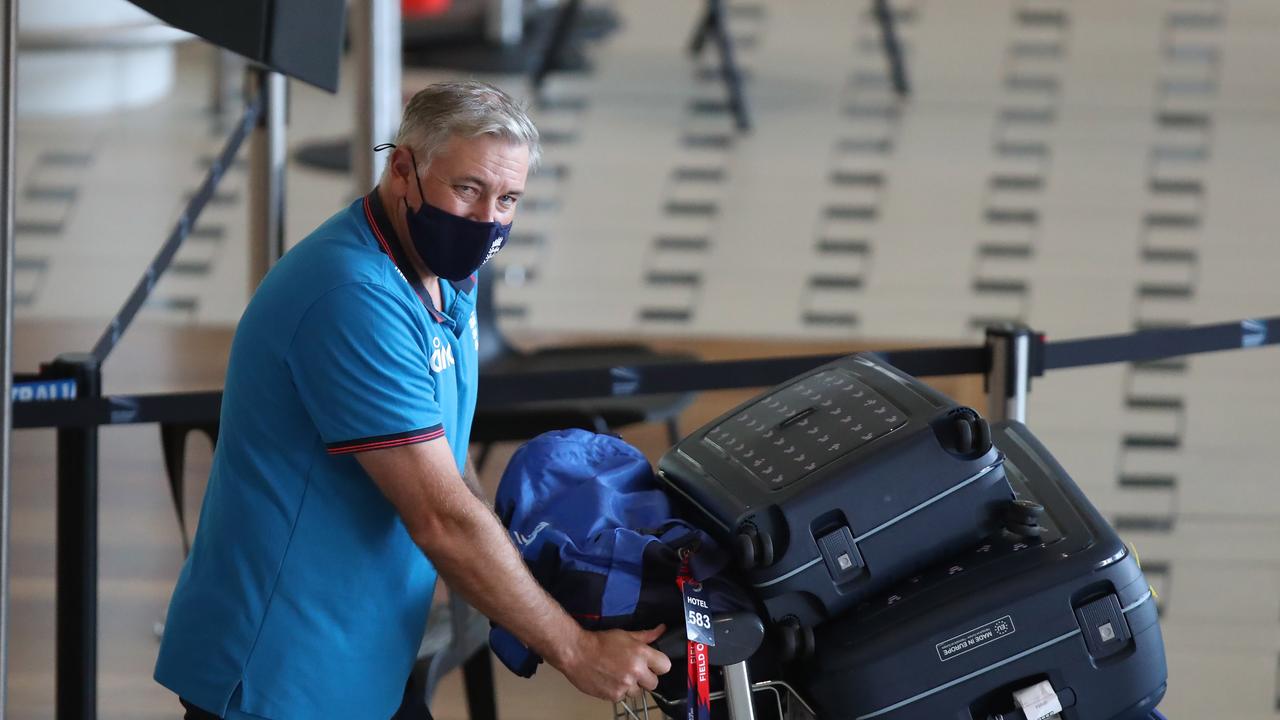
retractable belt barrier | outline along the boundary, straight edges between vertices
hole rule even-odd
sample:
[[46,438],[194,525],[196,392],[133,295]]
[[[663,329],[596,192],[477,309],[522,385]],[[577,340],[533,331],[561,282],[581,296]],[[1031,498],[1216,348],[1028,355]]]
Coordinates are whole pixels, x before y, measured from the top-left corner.
[[[772,386],[845,355],[839,353],[781,358],[650,364],[557,371],[491,373],[481,375],[479,406],[490,408],[549,401],[692,392]],[[1141,362],[1186,355],[1280,344],[1280,316],[1190,327],[1147,330],[1134,333],[1049,342],[1034,334],[1032,373],[1038,376],[1049,370],[1122,362]],[[74,379],[44,378],[15,383],[14,428],[63,427],[165,422],[195,423],[216,420],[221,402],[221,391],[110,396],[76,399]],[[978,346],[881,351],[878,355],[908,374],[923,377],[987,373],[991,365],[989,348]],[[45,397],[33,397],[34,388],[44,388]]]
[[1144,362],[1179,356],[1227,350],[1244,349],[1280,343],[1280,316],[1182,328],[1167,328],[1147,330],[1135,333],[1104,336],[1046,343],[1043,367],[1047,370],[1122,362]]

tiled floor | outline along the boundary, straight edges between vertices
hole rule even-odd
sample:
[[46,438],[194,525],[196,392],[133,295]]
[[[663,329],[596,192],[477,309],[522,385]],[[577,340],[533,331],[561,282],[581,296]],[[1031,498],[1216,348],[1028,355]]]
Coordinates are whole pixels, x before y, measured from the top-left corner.
[[[1057,338],[1278,314],[1280,202],[1280,5],[1270,0],[1007,0],[894,2],[907,48],[913,95],[901,103],[890,92],[868,3],[733,1],[730,21],[748,81],[754,131],[735,134],[710,52],[695,62],[683,50],[700,9],[698,2],[614,2],[622,29],[589,49],[594,72],[550,79],[547,106],[536,114],[546,137],[545,171],[534,179],[511,246],[499,259],[506,271],[498,300],[507,323],[528,330],[710,336],[973,341],[982,322],[1017,317]],[[1170,717],[1274,720],[1280,713],[1280,453],[1271,437],[1280,417],[1276,349],[1196,357],[1185,362],[1055,372],[1033,385],[1030,423],[1140,551],[1161,595],[1171,674]],[[102,318],[121,302],[222,141],[205,111],[208,50],[190,46],[181,55],[178,89],[165,104],[103,118],[19,124],[18,287],[23,318]],[[244,167],[231,172],[146,313],[178,322],[232,324],[246,301]],[[355,194],[346,179],[294,165],[289,174],[288,236],[294,241]],[[351,125],[349,76],[338,99],[294,86],[291,145],[343,135]],[[446,76],[410,68],[406,90]],[[491,78],[523,95],[520,80]]]

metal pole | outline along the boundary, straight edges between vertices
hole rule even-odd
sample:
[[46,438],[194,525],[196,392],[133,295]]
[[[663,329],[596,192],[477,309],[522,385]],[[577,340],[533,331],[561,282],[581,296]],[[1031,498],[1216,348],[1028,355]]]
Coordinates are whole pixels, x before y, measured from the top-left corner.
[[223,49],[215,45],[210,45],[209,49],[212,54],[210,93],[210,112],[216,117],[221,117],[225,109],[226,96],[224,92],[227,83],[225,75],[226,67],[223,61]]
[[1029,349],[1030,335],[1026,328],[1022,328],[1021,332],[1014,336],[1013,341],[1014,358],[1012,375],[1013,383],[1013,393],[1010,399],[1012,419],[1026,423],[1027,412],[1026,408],[1030,374],[1029,359]]
[[463,675],[468,716],[472,720],[496,720],[497,716],[491,652],[487,646],[482,646],[463,664]]
[[399,0],[356,0],[351,7],[351,39],[357,66],[355,113],[355,132],[351,149],[351,165],[355,197],[367,193],[378,181],[382,169],[372,148],[377,144],[393,140],[401,115],[402,32]]
[[209,49],[213,52],[211,68],[212,72],[210,94],[210,113],[219,119],[230,110],[230,103],[233,102],[236,91],[235,85],[237,78],[243,75],[243,64],[236,54],[211,44]]
[[249,290],[251,295],[268,271],[284,253],[284,210],[286,147],[285,136],[287,101],[285,76],[259,67],[251,67],[246,76],[246,88],[251,98],[258,94],[263,96],[262,111],[250,139],[249,234],[250,261]]
[[[91,720],[96,717],[98,545],[98,426],[60,428],[57,432],[56,567],[56,719],[61,720]],[[93,355],[86,353],[60,355],[50,366],[56,376],[74,378],[77,385],[76,394],[79,399],[97,398],[102,394],[100,369]]]
[[994,421],[1009,419],[1026,422],[1026,402],[1029,389],[1030,367],[1030,329],[1021,325],[1002,325],[987,329],[986,342],[991,358],[991,366],[985,379],[988,404],[987,419]]
[[13,291],[15,172],[15,127],[17,0],[3,0],[3,15],[0,19],[0,140],[0,306],[0,390],[3,396],[3,409],[0,413],[0,720],[6,716],[7,700],[9,593],[10,486],[12,417],[12,387]]
[[523,0],[488,0],[485,17],[485,36],[489,43],[496,46],[516,46],[522,41],[523,33]]
[[746,661],[723,667],[725,686],[725,690],[730,720],[755,720],[751,684]]

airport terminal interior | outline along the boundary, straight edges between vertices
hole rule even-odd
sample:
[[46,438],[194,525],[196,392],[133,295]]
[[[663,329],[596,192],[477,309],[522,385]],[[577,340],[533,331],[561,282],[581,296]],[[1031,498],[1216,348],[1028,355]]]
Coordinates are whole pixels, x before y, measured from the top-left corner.
[[[708,4],[695,0],[585,0],[569,35],[564,67],[551,70],[536,97],[527,74],[445,67],[430,16],[404,21],[403,97],[437,80],[471,78],[491,82],[528,104],[545,150],[519,207],[509,244],[485,270],[501,331],[519,348],[599,342],[642,343],[711,360],[982,344],[986,326],[1017,321],[1054,340],[1247,320],[1280,314],[1280,3],[1270,0],[897,0],[889,3],[909,83],[907,95],[896,94],[872,0],[728,0],[722,4],[751,127],[738,129],[714,43],[692,56],[687,45]],[[1172,720],[1278,720],[1280,698],[1280,354],[1261,348],[1053,371],[1031,381],[1025,420],[1139,557],[1157,599],[1169,687],[1159,710]],[[19,24],[13,368],[28,374],[60,353],[87,350],[134,287],[240,117],[242,62],[189,35],[126,58],[127,49],[24,48]],[[180,718],[176,697],[151,679],[166,609],[185,553],[155,425],[118,425],[101,429],[97,712],[109,720]],[[245,146],[102,372],[107,394],[220,389],[232,334],[249,298],[250,167]],[[7,713],[21,720],[55,717],[55,432],[14,431]],[[337,94],[289,80],[284,231],[289,246],[369,189],[314,159],[351,139],[358,113],[356,60],[345,55]],[[494,665],[498,716],[510,719],[614,718],[610,703],[582,696],[547,665],[529,680]],[[187,443],[185,507],[192,535],[212,457],[209,440],[196,432]],[[700,392],[679,420],[689,433],[757,390]],[[438,720],[468,718],[461,672],[446,675],[430,707]],[[654,462],[672,445],[663,424],[634,424],[619,430]],[[936,380],[947,395],[986,411],[980,376]],[[503,442],[488,455],[480,475],[491,494],[518,442]],[[130,63],[156,65],[156,88],[126,88]],[[86,99],[81,56],[97,67],[107,98]],[[39,0],[20,1],[23,22],[42,22]],[[235,90],[218,100],[218,70],[233,74]]]

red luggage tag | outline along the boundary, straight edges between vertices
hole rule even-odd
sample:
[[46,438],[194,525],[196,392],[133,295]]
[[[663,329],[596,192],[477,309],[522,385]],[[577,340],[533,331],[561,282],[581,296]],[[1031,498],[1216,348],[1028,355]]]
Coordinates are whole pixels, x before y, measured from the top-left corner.
[[681,564],[677,579],[683,598],[684,619],[687,642],[687,673],[688,683],[686,720],[709,720],[709,706],[710,702],[708,648],[715,646],[714,633],[711,620],[712,614],[702,584],[692,578],[689,567],[690,549],[681,549]]

